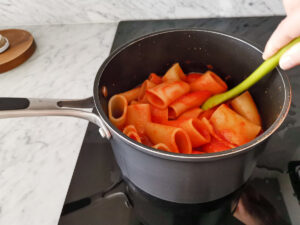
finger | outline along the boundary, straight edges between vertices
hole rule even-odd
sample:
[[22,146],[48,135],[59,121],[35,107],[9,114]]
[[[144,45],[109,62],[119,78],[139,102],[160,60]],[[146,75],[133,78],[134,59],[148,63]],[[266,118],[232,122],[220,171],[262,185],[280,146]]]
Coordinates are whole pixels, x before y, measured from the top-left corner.
[[279,64],[280,66],[283,70],[287,70],[290,69],[295,66],[300,65],[300,43],[299,43],[295,45],[284,54],[283,55],[280,60]]
[[291,14],[296,10],[300,8],[300,1],[290,0],[283,0],[283,4],[287,15],[290,15]]
[[283,30],[286,30],[287,23],[288,21],[286,17],[278,26],[273,33],[269,39],[265,47],[263,55],[263,59],[266,59],[270,57],[276,53],[283,45],[288,43],[291,39],[288,34],[289,33],[284,33]]
[[267,43],[263,54],[263,58],[266,59],[272,56],[273,55],[280,49],[287,44],[292,40],[297,37],[300,36],[300,26],[297,24],[300,19],[300,12],[296,11],[298,12],[293,14],[292,15],[285,18],[278,26],[272,35]]

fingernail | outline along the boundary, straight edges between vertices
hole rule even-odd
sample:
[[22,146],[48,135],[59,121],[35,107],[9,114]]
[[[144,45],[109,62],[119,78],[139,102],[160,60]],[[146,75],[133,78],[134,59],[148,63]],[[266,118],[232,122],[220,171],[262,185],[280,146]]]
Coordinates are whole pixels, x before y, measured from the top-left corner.
[[270,48],[271,44],[272,43],[268,42],[267,43],[264,50],[262,58],[265,60],[269,58],[271,56],[272,52],[272,48],[271,47]]
[[262,57],[264,60],[265,60],[271,57],[274,53],[272,52],[264,51]]
[[267,56],[265,52],[264,52],[262,56],[262,57],[265,61],[267,58]]
[[287,70],[293,67],[294,65],[294,63],[292,59],[289,55],[285,56],[284,56],[280,59],[279,64],[281,68],[281,69],[286,70]]

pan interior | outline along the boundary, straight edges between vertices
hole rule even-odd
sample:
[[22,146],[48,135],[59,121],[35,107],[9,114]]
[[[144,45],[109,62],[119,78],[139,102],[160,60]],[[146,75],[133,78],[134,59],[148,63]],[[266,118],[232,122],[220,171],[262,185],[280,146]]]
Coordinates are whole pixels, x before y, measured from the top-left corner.
[[[106,98],[100,94],[100,103],[103,110],[107,116],[107,109],[108,99],[115,94],[131,89],[144,81],[149,75],[152,72],[162,76],[174,63],[178,62],[185,73],[194,72],[203,72],[212,67],[214,72],[224,79],[230,88],[241,82],[263,62],[260,52],[250,45],[241,40],[217,33],[213,32],[197,31],[179,31],[167,32],[149,36],[138,40],[132,43],[125,48],[112,54],[99,70],[99,94],[103,86],[107,86],[108,94]],[[282,110],[286,96],[284,82],[282,76],[276,69],[270,74],[266,76],[249,90],[253,97],[258,107],[263,123],[263,129],[266,130],[275,122]],[[105,117],[106,122],[110,124],[107,117]]]

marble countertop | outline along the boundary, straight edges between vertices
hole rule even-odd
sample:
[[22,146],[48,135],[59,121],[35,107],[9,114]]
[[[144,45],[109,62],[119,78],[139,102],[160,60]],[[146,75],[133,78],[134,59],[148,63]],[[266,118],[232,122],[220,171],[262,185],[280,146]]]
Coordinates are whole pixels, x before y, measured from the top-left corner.
[[[194,0],[149,0],[139,1],[129,0],[123,1],[113,0],[109,1],[51,0],[45,2],[38,0],[25,1],[17,0],[1,0],[0,5],[0,29],[20,27],[31,32],[36,40],[37,48],[33,56],[26,62],[20,66],[10,71],[0,75],[0,97],[65,98],[85,98],[91,96],[94,78],[99,67],[109,53],[118,21],[123,20],[175,18],[224,17],[271,15],[283,15],[284,11],[281,0],[232,0],[228,1]],[[88,122],[74,118],[40,117],[38,118],[26,118],[4,119],[0,120],[0,225],[53,225],[57,224],[72,176]],[[69,25],[52,25],[54,24],[71,24]]]
[[87,1],[77,0],[50,0],[46,1],[36,0],[25,1],[21,0],[0,0],[0,11],[1,15],[0,26],[5,25],[16,26],[14,25],[64,24],[97,23],[117,22],[121,20],[161,19],[195,18],[204,17],[231,17],[254,16],[280,15],[284,14],[284,9],[282,4],[282,0],[217,0],[213,1],[209,0],[146,0],[141,1],[131,0],[91,0]]
[[[0,74],[0,97],[63,98],[85,98],[91,96],[95,76],[99,67],[109,53],[118,21],[122,20],[147,19],[237,16],[282,15],[284,11],[280,0],[244,0],[217,1],[213,3],[209,0],[198,1],[194,0],[158,1],[147,0],[140,2],[131,0],[121,1],[93,1],[85,2],[78,0],[66,1],[52,0],[42,3],[38,0],[26,2],[19,0],[2,0],[0,4],[0,30],[7,26],[29,30],[33,35],[37,45],[37,49],[31,58],[20,66],[8,72]],[[88,122],[74,118],[41,117],[37,118],[26,118],[4,119],[0,120],[0,225],[54,225],[58,223],[59,218],[76,163]],[[71,24],[69,25],[52,25],[54,24]]]
[[[77,118],[41,117],[35,118],[0,119],[0,225],[6,225],[52,225],[57,224],[81,146],[88,122]],[[65,98],[83,98],[92,96],[94,78],[101,64],[109,53],[117,25],[115,22],[105,24],[57,25],[35,26],[21,26],[33,34],[37,45],[37,49],[31,58],[20,66],[8,72],[0,74],[0,97]]]

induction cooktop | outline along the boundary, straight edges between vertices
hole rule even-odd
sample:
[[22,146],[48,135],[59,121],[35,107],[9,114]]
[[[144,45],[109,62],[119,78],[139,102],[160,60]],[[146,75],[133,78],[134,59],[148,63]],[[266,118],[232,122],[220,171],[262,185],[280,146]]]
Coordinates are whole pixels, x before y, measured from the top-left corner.
[[[300,68],[296,68],[288,72],[292,86],[293,96],[290,112],[284,123],[274,135],[270,138],[265,150],[251,178],[245,185],[235,192],[216,201],[198,204],[177,204],[161,200],[147,194],[140,190],[131,183],[123,179],[108,141],[101,138],[95,125],[89,124],[59,221],[59,225],[166,225],[170,224],[191,225],[203,224],[207,225],[220,224],[251,224],[255,225],[270,224],[300,224],[300,209],[299,205],[300,191],[300,82]],[[280,21],[283,17],[245,17],[243,18],[221,18],[199,19],[173,20],[125,21],[120,22],[117,29],[112,47],[112,51],[133,39],[149,33],[172,28],[191,28],[210,29],[234,35],[249,41],[262,50],[267,40]]]

